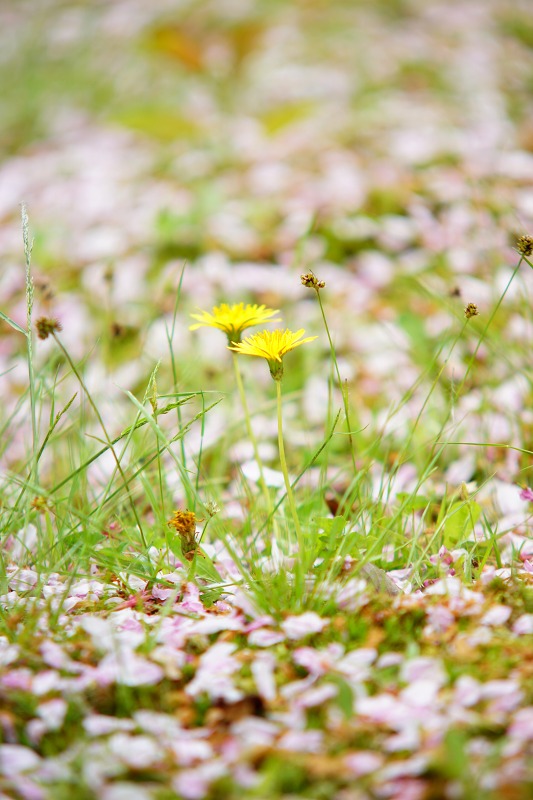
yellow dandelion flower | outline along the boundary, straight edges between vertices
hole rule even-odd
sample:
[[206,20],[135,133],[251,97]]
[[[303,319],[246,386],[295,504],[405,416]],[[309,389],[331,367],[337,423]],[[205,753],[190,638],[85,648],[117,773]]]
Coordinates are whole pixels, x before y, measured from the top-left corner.
[[268,361],[271,374],[275,380],[280,381],[283,374],[283,365],[282,360],[285,354],[303,344],[315,340],[316,336],[301,338],[305,332],[303,328],[296,332],[278,329],[273,331],[263,331],[246,338],[241,342],[235,342],[228,348],[242,354],[256,356],[264,358]]
[[270,321],[281,321],[278,319],[272,319],[276,313],[280,313],[278,309],[271,309],[263,305],[238,303],[233,305],[222,304],[213,308],[212,313],[204,311],[197,314],[191,314],[192,318],[199,321],[190,326],[190,330],[195,330],[203,326],[216,327],[226,333],[230,342],[239,342],[243,331],[248,328]]

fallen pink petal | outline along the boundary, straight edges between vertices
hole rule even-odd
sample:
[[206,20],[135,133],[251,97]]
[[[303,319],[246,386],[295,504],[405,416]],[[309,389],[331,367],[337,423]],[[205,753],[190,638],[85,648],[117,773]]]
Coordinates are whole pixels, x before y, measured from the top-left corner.
[[219,0],[124,0],[108,3],[0,2],[0,382],[0,800],[529,800],[533,795],[533,599],[532,375],[533,213],[532,21],[526,0],[454,3],[437,0],[282,2]]

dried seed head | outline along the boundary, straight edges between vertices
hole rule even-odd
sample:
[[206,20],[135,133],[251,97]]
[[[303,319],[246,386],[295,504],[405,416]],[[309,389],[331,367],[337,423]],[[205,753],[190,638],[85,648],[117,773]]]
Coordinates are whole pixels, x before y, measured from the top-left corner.
[[190,511],[184,511],[177,509],[172,517],[168,522],[169,527],[173,528],[181,535],[190,535],[195,533],[196,527],[196,515]]
[[528,257],[533,254],[533,236],[529,235],[523,235],[518,239],[517,244],[517,248],[520,253],[524,256]]
[[168,522],[168,526],[175,529],[179,536],[181,541],[181,547],[184,558],[189,561],[193,561],[198,549],[196,538],[196,516],[193,512],[187,511],[183,511],[178,509],[174,513],[173,517]]
[[311,272],[301,275],[301,283],[308,288],[312,288],[315,290],[323,289],[325,286],[325,282],[317,279],[317,277]]
[[40,513],[44,513],[44,512],[49,510],[47,498],[43,496],[35,496],[32,500],[30,506],[35,510]]
[[220,509],[218,505],[215,501],[207,501],[205,504],[205,509],[210,518],[214,516],[220,512]]
[[479,315],[478,306],[474,303],[468,303],[464,310],[465,318],[470,319],[475,316]]
[[47,317],[41,317],[36,321],[35,325],[38,337],[42,340],[46,340],[51,335],[62,330],[62,325],[58,320]]

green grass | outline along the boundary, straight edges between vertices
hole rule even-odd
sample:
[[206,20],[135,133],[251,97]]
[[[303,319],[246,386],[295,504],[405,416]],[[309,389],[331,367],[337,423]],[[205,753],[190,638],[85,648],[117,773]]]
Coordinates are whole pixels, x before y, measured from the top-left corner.
[[[460,142],[478,119],[477,91],[457,79],[470,55],[472,16],[463,28],[433,26],[440,10],[424,3],[257,3],[233,17],[222,3],[193,2],[116,32],[105,26],[107,6],[55,1],[28,16],[0,64],[1,150],[16,181],[34,170],[17,251],[9,251],[16,210],[4,213],[7,239],[0,327],[3,398],[0,427],[0,772],[7,746],[21,745],[44,759],[43,774],[0,775],[0,791],[13,798],[97,798],[121,790],[156,800],[181,800],[180,775],[225,763],[227,773],[208,782],[206,800],[285,798],[368,800],[412,789],[417,799],[527,800],[532,782],[525,765],[531,691],[528,628],[533,611],[527,506],[516,517],[519,489],[530,486],[533,446],[531,348],[531,259],[510,251],[525,226],[530,135],[525,118],[530,30],[516,8],[497,9],[474,19],[481,49],[496,36],[491,62],[499,80],[480,82],[501,99],[502,131],[513,127],[520,159],[508,167],[497,145],[495,174]],[[318,339],[285,355],[283,382],[274,386],[266,362],[228,352],[221,331],[189,331],[191,311],[240,301],[281,307],[282,324]],[[127,726],[133,749],[141,735],[160,745],[161,759],[146,767],[127,762],[129,739],[118,746],[114,731],[89,734],[86,723],[103,724]],[[401,155],[397,134],[424,133],[425,109],[444,143],[426,158]],[[93,208],[92,159],[98,177],[106,163],[125,208]],[[393,741],[405,729],[378,706],[404,704],[403,718],[421,716],[418,745]],[[83,249],[109,227],[124,234],[125,249],[95,259]],[[181,737],[213,747],[210,758],[178,762],[171,750]],[[362,177],[362,200],[347,201],[331,165]],[[243,696],[236,701],[209,695],[233,657],[237,665],[229,681]],[[344,758],[362,752],[383,759],[380,767],[354,778]],[[229,648],[199,695],[190,690],[217,647]],[[323,735],[318,749],[282,749],[285,735]],[[43,342],[35,336],[38,317],[56,314],[63,325]],[[249,747],[246,725],[274,725],[273,739]],[[370,654],[374,659],[360,678],[338,664]],[[417,668],[430,684],[443,674],[434,698],[420,711],[427,684],[417,685]],[[323,628],[290,637],[285,628],[318,618]],[[64,699],[64,721],[41,730],[54,714],[45,704]],[[384,774],[412,766],[393,791]],[[326,282],[324,288],[301,286],[301,272]],[[120,665],[122,640],[137,635],[136,643]],[[161,714],[147,733],[142,712]],[[479,315],[466,320],[464,307],[477,302]],[[128,270],[143,289],[129,294]],[[396,229],[409,230],[404,243],[394,243]],[[195,531],[186,530],[187,511],[195,514]],[[376,701],[376,718],[359,707]],[[60,203],[73,190],[75,210]]]
[[[473,581],[487,563],[501,564],[491,513],[476,501],[477,488],[448,487],[441,495],[437,488],[443,466],[450,463],[457,436],[452,414],[464,395],[481,346],[498,347],[490,331],[521,262],[481,326],[476,319],[453,322],[437,349],[413,315],[406,324],[413,332],[411,357],[425,368],[386,415],[386,432],[368,425],[356,431],[351,420],[360,417],[341,375],[325,314],[326,289],[316,290],[333,367],[324,367],[330,374],[330,407],[324,419],[324,432],[306,454],[290,449],[286,455],[293,477],[289,498],[286,490],[277,498],[264,484],[262,493],[240,475],[240,500],[245,516],[239,527],[225,518],[230,463],[223,451],[231,449],[232,439],[253,431],[257,392],[248,398],[249,428],[236,425],[212,447],[203,445],[206,420],[219,403],[226,403],[237,387],[207,384],[187,389],[179,383],[173,348],[180,301],[179,290],[168,338],[168,363],[155,365],[140,396],[127,392],[131,421],[119,434],[111,434],[98,406],[99,398],[89,390],[83,376],[86,362],[77,363],[67,349],[68,332],[51,332],[56,345],[46,360],[35,366],[32,308],[33,300],[28,223],[23,211],[28,315],[26,329],[5,318],[27,342],[28,385],[12,417],[4,422],[5,443],[29,413],[31,432],[27,454],[18,474],[11,474],[3,488],[3,523],[6,536],[31,524],[37,528],[38,558],[25,554],[40,572],[53,570],[78,576],[89,573],[91,562],[110,573],[130,572],[151,582],[173,554],[181,556],[180,543],[166,525],[176,504],[167,480],[171,471],[178,480],[183,506],[204,518],[210,501],[221,509],[211,523],[202,543],[222,541],[232,554],[247,589],[262,609],[281,615],[291,610],[320,609],[330,588],[341,583],[345,557],[356,559],[350,577],[366,564],[385,568],[384,551],[394,567],[411,565],[415,586],[439,574],[430,560],[442,547],[467,551],[458,566],[466,583]],[[253,565],[276,548],[281,560],[295,554],[295,568],[266,576]],[[450,359],[467,344],[470,352],[462,379],[452,386],[444,376]],[[206,592],[218,576],[205,552],[192,565]],[[392,485],[406,465],[415,469],[416,486],[391,498]],[[308,377],[293,370],[314,364],[288,355],[286,368],[289,386],[303,385]],[[102,459],[112,457],[105,480],[89,477]],[[187,438],[195,430],[201,443],[194,458],[187,457]],[[311,490],[304,487],[310,470],[318,470],[318,484]],[[486,539],[471,541],[476,523],[482,524]],[[411,418],[396,428],[395,420],[409,405]],[[333,494],[338,514],[331,518],[326,499]],[[148,552],[153,546],[159,551],[155,564]],[[105,533],[110,524],[121,532],[116,536]],[[478,475],[479,488],[492,477]],[[274,401],[267,386],[263,402]],[[274,408],[265,404],[263,412],[274,416]],[[278,410],[282,417],[284,400],[280,393]],[[287,468],[274,458],[273,468]],[[240,367],[246,373],[249,358]]]

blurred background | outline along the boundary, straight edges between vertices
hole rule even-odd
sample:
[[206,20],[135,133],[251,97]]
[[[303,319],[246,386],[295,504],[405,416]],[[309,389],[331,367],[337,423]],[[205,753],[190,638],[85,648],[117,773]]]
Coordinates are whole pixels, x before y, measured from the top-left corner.
[[[124,388],[141,386],[154,361],[169,354],[162,321],[171,317],[184,264],[176,349],[183,356],[184,384],[193,386],[200,366],[185,361],[194,341],[206,358],[224,349],[224,342],[188,333],[189,311],[223,301],[256,300],[284,309],[285,323],[294,329],[320,323],[315,303],[299,282],[299,273],[312,269],[327,282],[328,304],[345,375],[357,384],[361,404],[373,407],[406,387],[428,359],[427,341],[437,341],[452,319],[461,320],[466,301],[486,308],[501,292],[517,259],[509,245],[533,227],[533,21],[529,0],[116,0],[67,2],[60,0],[2,0],[0,7],[0,293],[2,309],[23,325],[25,318],[20,202],[27,204],[34,244],[33,259],[38,313],[50,313],[61,319],[70,350],[80,358],[90,350]],[[0,365],[5,373],[25,348],[19,333],[0,324]],[[6,380],[15,386],[25,377],[15,369]],[[523,322],[516,322],[516,337],[524,336]]]

